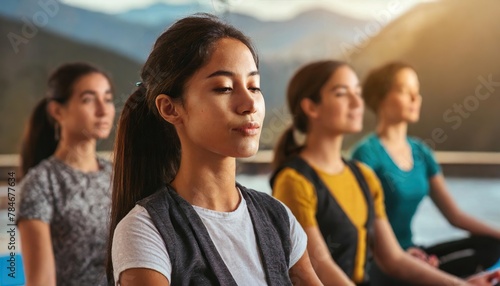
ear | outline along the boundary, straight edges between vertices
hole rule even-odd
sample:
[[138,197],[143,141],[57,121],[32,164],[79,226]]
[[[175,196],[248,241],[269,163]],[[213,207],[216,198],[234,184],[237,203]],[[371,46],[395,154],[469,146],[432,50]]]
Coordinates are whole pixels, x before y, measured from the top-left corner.
[[173,99],[169,96],[165,94],[161,94],[156,97],[155,103],[158,111],[161,117],[168,122],[174,125],[175,125],[183,122],[182,121],[181,115],[178,111],[179,107],[178,104],[174,103]]
[[310,99],[311,98],[305,98],[301,100],[300,104],[301,108],[307,117],[312,118],[317,118],[319,115],[319,113],[317,109],[317,104]]
[[62,110],[63,106],[59,103],[53,100],[50,100],[47,105],[47,110],[48,114],[58,122],[60,122],[62,119]]

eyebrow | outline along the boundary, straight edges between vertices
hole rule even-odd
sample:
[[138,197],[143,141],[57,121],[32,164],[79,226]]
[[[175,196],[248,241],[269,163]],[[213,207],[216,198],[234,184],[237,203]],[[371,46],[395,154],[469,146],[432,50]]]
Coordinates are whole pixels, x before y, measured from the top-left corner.
[[[82,91],[79,95],[79,97],[81,97],[88,94],[90,95],[94,95],[95,97],[96,93],[96,92],[92,90],[86,90]],[[109,88],[108,90],[106,90],[105,94],[112,94],[112,92]]]
[[[340,84],[338,84],[334,86],[333,85],[332,90],[333,90],[341,88],[346,88],[346,89],[350,88],[346,85]],[[361,85],[359,84],[356,85],[357,88],[361,88]]]
[[[233,77],[235,76],[235,73],[230,71],[223,70],[219,70],[209,75],[207,78],[216,77],[218,76]],[[249,78],[251,76],[259,75],[259,72],[257,71],[253,71],[248,74]]]

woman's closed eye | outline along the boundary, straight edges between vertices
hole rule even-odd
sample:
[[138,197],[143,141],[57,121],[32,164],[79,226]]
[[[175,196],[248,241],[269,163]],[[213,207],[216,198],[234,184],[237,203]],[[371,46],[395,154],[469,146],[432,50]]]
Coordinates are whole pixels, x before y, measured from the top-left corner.
[[335,96],[340,97],[342,97],[348,95],[348,92],[345,90],[341,90],[343,91],[337,91],[335,92]]
[[94,97],[90,96],[86,96],[82,98],[82,101],[84,104],[89,103],[93,101]]
[[232,92],[233,89],[230,87],[221,87],[213,89],[214,92],[222,94],[228,93]]
[[260,91],[262,90],[258,87],[250,87],[248,88],[251,92],[256,93],[262,92]]

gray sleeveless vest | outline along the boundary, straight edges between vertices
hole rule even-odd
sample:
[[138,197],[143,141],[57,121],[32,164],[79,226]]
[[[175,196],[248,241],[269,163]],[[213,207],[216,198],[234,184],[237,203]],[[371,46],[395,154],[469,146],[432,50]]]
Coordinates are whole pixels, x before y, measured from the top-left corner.
[[[201,219],[191,205],[176,193],[170,185],[160,189],[150,196],[137,203],[146,209],[164,241],[172,264],[172,272],[170,285],[237,285],[211,239]],[[281,204],[269,195],[249,189],[237,184],[247,204],[248,210],[253,224],[262,262],[268,285],[292,285],[288,273],[291,248],[290,233],[290,225],[287,211]]]

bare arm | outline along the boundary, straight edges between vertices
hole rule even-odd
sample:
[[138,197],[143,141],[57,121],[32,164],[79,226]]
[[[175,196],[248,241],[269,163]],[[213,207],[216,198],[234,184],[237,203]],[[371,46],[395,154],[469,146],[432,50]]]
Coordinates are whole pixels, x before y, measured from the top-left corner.
[[427,264],[420,261],[403,251],[396,239],[391,227],[387,220],[377,218],[375,221],[375,240],[374,253],[375,259],[383,271],[396,278],[413,283],[418,282],[419,285],[467,285],[465,281],[445,273]]
[[[143,268],[133,268],[123,271],[120,275],[120,286],[170,286],[168,279],[160,273],[154,270]],[[306,251],[303,255],[290,270],[290,277],[294,285],[304,285],[309,286],[322,285],[311,266],[309,258]]]
[[431,192],[430,196],[433,201],[440,211],[450,223],[454,226],[467,231],[473,234],[493,237],[500,240],[500,230],[495,229],[476,219],[467,214],[460,209],[448,191],[446,185],[443,175],[439,174],[430,179]]
[[18,224],[20,235],[22,252],[24,264],[26,283],[27,286],[55,286],[56,284],[55,261],[52,246],[50,231],[50,225],[40,220],[21,220]]
[[304,229],[308,237],[307,250],[309,254],[312,266],[319,278],[323,283],[325,285],[354,285],[353,283],[333,260],[329,250],[318,227],[314,226],[315,227],[306,227]]
[[170,286],[168,279],[162,274],[156,271],[151,269],[141,268],[133,268],[122,271],[119,278],[121,286]]
[[292,266],[289,272],[290,277],[293,285],[323,285],[314,271],[311,264],[308,253],[309,252],[305,251],[302,257],[296,262],[294,266]]

